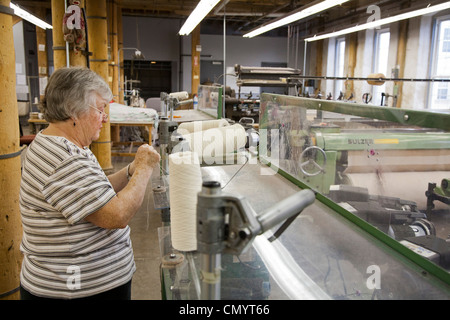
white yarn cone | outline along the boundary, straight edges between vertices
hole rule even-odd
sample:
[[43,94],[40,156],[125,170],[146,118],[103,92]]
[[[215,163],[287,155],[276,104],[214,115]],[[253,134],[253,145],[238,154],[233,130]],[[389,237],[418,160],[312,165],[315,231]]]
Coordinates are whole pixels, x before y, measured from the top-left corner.
[[218,128],[222,127],[229,126],[229,124],[227,120],[223,119],[217,119],[217,120],[195,121],[189,122],[185,122],[180,124],[177,131],[181,134],[194,133],[192,132],[204,131],[213,128]]
[[244,147],[246,143],[246,133],[244,127],[239,124],[235,124],[235,125],[209,129],[204,131],[187,134],[183,136],[189,144],[190,150],[197,153],[203,160],[208,159],[211,163],[222,163],[224,155],[231,154]]
[[172,246],[179,251],[194,251],[197,249],[196,228],[197,193],[201,191],[202,181],[202,177],[197,154],[189,151],[176,153],[169,155],[169,193],[171,217],[171,234]]

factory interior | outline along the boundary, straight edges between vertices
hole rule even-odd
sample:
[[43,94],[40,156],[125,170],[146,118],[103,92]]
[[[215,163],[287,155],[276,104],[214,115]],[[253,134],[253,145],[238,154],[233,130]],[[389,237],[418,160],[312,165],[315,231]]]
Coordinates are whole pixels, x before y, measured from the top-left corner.
[[[315,0],[0,0],[0,195],[0,300],[20,300],[24,252],[32,261],[47,258],[45,253],[23,249],[22,238],[31,227],[23,222],[22,173],[35,139],[50,125],[40,108],[53,72],[66,67],[85,67],[97,73],[108,85],[114,97],[104,109],[106,114],[98,138],[88,146],[106,175],[125,171],[130,182],[130,166],[141,147],[149,144],[161,157],[150,177],[141,204],[128,224],[136,268],[131,280],[131,300],[236,300],[243,308],[222,308],[221,314],[250,312],[243,304],[253,305],[252,314],[269,314],[269,300],[450,300],[450,1],[440,0]],[[64,292],[81,288],[69,285],[77,274],[63,271],[54,275],[68,285]],[[48,219],[48,215],[37,210],[36,219]],[[74,226],[57,211],[68,228]],[[46,288],[44,277],[35,281]]]

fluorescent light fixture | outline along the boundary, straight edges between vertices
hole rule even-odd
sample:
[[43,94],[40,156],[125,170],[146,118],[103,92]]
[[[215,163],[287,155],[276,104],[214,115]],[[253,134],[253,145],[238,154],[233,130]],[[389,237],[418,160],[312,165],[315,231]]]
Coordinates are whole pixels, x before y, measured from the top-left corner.
[[14,9],[14,14],[20,17],[25,20],[26,20],[43,29],[52,29],[53,27],[49,24],[35,16],[22,9],[16,5],[12,3],[10,3],[10,8]]
[[214,7],[221,0],[201,0],[185,22],[179,32],[180,35],[189,35],[192,31],[204,18]]
[[395,16],[373,21],[365,24],[359,25],[338,31],[326,34],[311,37],[304,40],[310,42],[325,39],[327,38],[340,36],[351,33],[377,27],[383,25],[415,17],[432,13],[436,12],[450,8],[450,2],[446,2],[441,4],[433,6],[429,6],[425,8],[401,14]]
[[263,26],[259,28],[244,35],[244,37],[251,38],[271,30],[291,23],[305,18],[333,7],[349,1],[350,0],[326,0],[308,7],[298,12],[292,14],[286,17]]

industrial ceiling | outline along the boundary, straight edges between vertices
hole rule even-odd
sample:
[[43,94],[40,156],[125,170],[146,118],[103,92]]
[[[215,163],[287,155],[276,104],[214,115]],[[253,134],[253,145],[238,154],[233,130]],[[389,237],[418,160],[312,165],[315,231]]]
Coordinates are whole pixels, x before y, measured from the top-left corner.
[[[299,10],[319,1],[295,0],[221,0],[202,23],[202,33],[223,33],[223,22],[225,17],[228,35],[242,35],[253,29],[264,24],[280,18],[294,11]],[[433,5],[444,2],[444,0],[402,0],[398,1],[386,0],[352,0],[293,24],[301,27],[304,37],[319,33],[332,31],[366,22],[372,13],[367,11],[369,5],[377,5],[380,9],[380,14],[382,18],[404,12],[422,8],[429,4]],[[142,16],[158,18],[169,18],[186,19],[200,0],[105,0],[109,3],[115,2],[121,5],[123,14],[127,16]],[[41,7],[51,8],[51,0],[36,0],[32,1],[12,0],[17,4],[32,12],[33,8]],[[286,36],[286,28],[278,28],[280,29],[264,34],[274,36]]]

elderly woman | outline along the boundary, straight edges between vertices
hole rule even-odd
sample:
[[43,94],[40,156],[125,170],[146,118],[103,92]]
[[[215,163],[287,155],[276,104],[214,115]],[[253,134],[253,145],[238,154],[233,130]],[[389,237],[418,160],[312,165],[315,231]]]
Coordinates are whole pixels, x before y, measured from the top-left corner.
[[137,151],[134,161],[123,169],[107,177],[99,165],[94,155],[88,148],[92,141],[98,139],[102,126],[107,120],[105,109],[112,97],[111,91],[103,79],[91,70],[83,68],[65,68],[55,71],[49,80],[42,105],[42,111],[50,126],[38,133],[29,147],[24,161],[20,195],[20,207],[23,226],[23,238],[21,247],[24,257],[21,273],[21,299],[50,298],[68,299],[81,298],[130,299],[132,275],[136,271],[128,223],[141,206],[152,171],[159,161],[159,154],[149,145],[141,146]]

